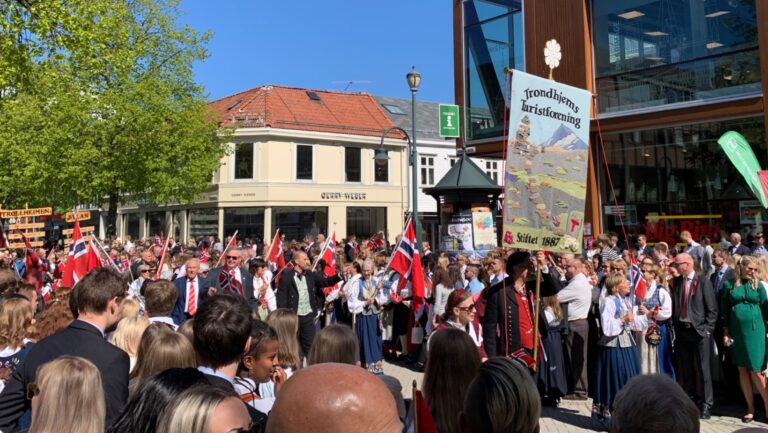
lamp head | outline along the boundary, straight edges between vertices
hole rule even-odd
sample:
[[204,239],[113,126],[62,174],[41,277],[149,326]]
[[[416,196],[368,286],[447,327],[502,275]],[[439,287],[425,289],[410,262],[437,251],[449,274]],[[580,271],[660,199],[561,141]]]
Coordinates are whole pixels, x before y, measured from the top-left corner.
[[416,72],[415,66],[412,66],[412,70],[406,75],[407,81],[411,91],[415,93],[417,92],[420,85],[421,80],[421,76],[417,70]]
[[385,165],[389,159],[388,152],[385,148],[381,147],[377,149],[376,148],[373,159],[376,166],[381,167]]

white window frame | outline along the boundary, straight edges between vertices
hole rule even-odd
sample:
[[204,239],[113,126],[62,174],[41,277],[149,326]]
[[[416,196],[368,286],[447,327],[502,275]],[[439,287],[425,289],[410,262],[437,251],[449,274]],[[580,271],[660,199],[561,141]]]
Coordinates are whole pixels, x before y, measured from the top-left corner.
[[[418,154],[419,161],[418,172],[419,177],[419,181],[418,185],[421,187],[431,187],[435,185],[435,160],[437,159],[437,155],[429,154]],[[426,167],[432,170],[432,183],[425,183],[421,172]],[[431,164],[428,166],[422,162],[422,158],[431,158]],[[426,172],[429,173],[429,171]]]
[[[231,154],[229,159],[231,167],[230,174],[229,178],[231,183],[246,183],[255,182],[257,174],[256,171],[256,142],[243,141],[241,142],[234,142],[233,145],[234,148]],[[238,145],[244,144],[248,144],[250,143],[252,147],[252,162],[251,160],[253,174],[251,178],[242,178],[240,179],[236,178],[236,150]],[[214,175],[218,174],[216,171]]]
[[[293,178],[294,182],[305,183],[313,183],[316,181],[317,153],[317,145],[312,143],[293,143],[292,156],[292,168]],[[297,161],[298,155],[298,146],[310,146],[312,149],[312,179],[298,179]]]
[[[484,162],[486,166],[484,172],[493,180],[499,185],[499,161],[493,160],[485,160]],[[491,166],[491,168],[488,167],[489,163]]]

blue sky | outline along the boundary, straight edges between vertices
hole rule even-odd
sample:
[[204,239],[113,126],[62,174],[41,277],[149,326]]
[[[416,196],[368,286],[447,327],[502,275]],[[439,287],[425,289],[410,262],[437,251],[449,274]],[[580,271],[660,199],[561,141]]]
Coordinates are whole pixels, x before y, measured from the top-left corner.
[[319,0],[225,0],[214,2],[207,0],[182,0],[180,7],[185,14],[181,19],[200,31],[211,30],[214,36],[208,45],[209,59],[194,66],[197,80],[204,85],[211,100],[264,84],[284,85],[325,90],[343,90],[349,81],[365,81],[351,84],[350,91],[364,91],[376,95],[410,98],[405,76],[414,64],[423,77],[417,97],[421,100],[452,103],[453,98],[452,2],[436,0],[389,0],[385,1]]

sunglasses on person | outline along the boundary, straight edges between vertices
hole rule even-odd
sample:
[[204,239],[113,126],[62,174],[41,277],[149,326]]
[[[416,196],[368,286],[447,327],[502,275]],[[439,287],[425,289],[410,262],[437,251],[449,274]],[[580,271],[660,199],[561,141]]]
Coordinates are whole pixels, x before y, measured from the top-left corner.
[[229,260],[235,260],[239,259],[239,256],[226,256],[226,259]]
[[27,398],[28,400],[32,400],[32,398],[40,394],[40,390],[36,383],[32,382],[27,385]]
[[473,303],[466,307],[458,307],[460,311],[467,312],[475,311],[476,309],[476,305]]

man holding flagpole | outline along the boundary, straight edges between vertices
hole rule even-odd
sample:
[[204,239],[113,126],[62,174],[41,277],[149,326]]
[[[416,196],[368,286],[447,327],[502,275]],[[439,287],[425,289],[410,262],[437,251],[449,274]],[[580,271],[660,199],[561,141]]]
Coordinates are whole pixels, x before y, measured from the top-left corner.
[[246,252],[240,248],[228,247],[224,253],[224,265],[213,269],[209,272],[206,284],[210,287],[209,291],[209,295],[225,293],[234,293],[245,297],[254,312],[258,306],[258,302],[254,295],[253,288],[253,276],[246,270],[241,267],[243,257]]

